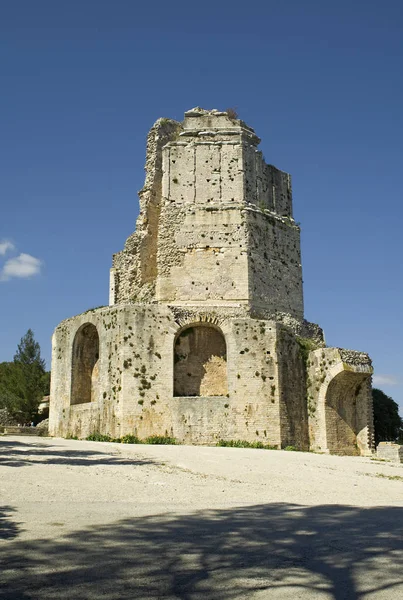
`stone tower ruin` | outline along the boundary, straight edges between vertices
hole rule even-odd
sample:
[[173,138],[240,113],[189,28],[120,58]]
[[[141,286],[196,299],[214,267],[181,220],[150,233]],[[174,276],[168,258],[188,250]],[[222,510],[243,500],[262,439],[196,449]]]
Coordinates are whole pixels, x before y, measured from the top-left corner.
[[370,454],[373,444],[371,384],[372,365],[366,353],[326,347],[320,327],[304,320],[299,225],[293,220],[290,176],[264,161],[255,131],[229,113],[196,108],[186,112],[183,123],[159,118],[148,134],[145,184],[140,193],[140,211],[135,232],[128,238],[122,251],[114,255],[110,278],[110,307],[94,309],[60,323],[53,338],[50,428],[53,435],[85,437],[94,431],[117,437],[130,433],[142,438],[152,435],[169,435],[184,443],[213,444],[221,440],[259,441],[269,445],[342,454]]

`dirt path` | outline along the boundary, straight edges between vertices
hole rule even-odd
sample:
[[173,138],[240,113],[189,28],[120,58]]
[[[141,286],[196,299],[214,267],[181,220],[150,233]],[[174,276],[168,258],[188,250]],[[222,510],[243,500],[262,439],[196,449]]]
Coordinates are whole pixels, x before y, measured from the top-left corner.
[[9,600],[23,599],[76,600],[164,598],[227,600],[235,598],[271,599],[403,599],[403,466],[374,461],[368,458],[323,456],[305,453],[205,447],[125,445],[42,438],[0,437],[0,554],[0,597]]

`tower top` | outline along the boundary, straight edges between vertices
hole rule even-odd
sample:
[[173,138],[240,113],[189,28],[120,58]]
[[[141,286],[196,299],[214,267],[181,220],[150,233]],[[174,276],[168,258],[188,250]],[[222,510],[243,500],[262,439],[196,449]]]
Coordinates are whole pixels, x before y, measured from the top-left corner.
[[264,314],[286,313],[297,319],[303,319],[299,229],[292,216],[291,180],[289,175],[266,163],[257,147],[260,140],[251,127],[238,118],[234,111],[208,110],[196,107],[186,112],[182,123],[160,118],[151,129],[147,139],[146,182],[140,193],[140,212],[135,233],[129,237],[123,251],[114,256],[111,284],[111,304],[126,302],[157,302],[175,305],[236,306]]
[[255,133],[254,129],[249,126],[243,121],[239,119],[235,110],[231,109],[224,111],[220,111],[216,109],[210,110],[196,107],[185,112],[184,116],[184,120],[182,124],[183,130],[180,135],[183,137],[195,135],[204,136],[215,135],[219,134],[224,135],[238,135],[241,130],[249,136],[250,140],[257,145],[261,141]]

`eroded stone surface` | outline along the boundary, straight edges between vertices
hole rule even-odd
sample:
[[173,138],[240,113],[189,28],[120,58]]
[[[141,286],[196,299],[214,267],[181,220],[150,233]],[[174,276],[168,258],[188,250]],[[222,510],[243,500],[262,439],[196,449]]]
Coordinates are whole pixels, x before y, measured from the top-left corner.
[[378,458],[385,460],[393,461],[394,462],[403,463],[403,446],[393,442],[380,442],[377,447],[377,454]]
[[304,320],[299,226],[293,219],[290,175],[264,162],[255,131],[230,113],[196,108],[186,112],[183,123],[159,118],[148,134],[145,184],[140,193],[140,211],[135,232],[127,239],[124,249],[113,256],[109,307],[93,310],[61,323],[54,333],[53,343],[50,427],[52,434],[85,436],[96,431],[116,437],[132,432],[142,438],[151,435],[168,435],[189,443],[213,443],[220,439],[240,439],[325,452],[355,454],[370,452],[372,447],[371,362],[367,354],[326,347],[320,327]]

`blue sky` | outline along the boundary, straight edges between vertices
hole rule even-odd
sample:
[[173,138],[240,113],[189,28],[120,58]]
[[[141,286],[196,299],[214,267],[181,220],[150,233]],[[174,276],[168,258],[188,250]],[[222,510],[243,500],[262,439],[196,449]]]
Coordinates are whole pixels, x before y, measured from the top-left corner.
[[146,133],[158,116],[182,120],[184,111],[195,106],[223,109],[233,106],[262,139],[261,146],[267,161],[292,174],[295,218],[301,222],[306,317],[324,327],[327,344],[368,351],[375,362],[375,384],[398,401],[403,410],[402,228],[403,34],[403,4],[397,0],[303,1],[298,0],[235,2],[137,2],[130,0],[13,1],[0,6],[0,193],[2,213],[0,224],[0,360],[11,360],[21,337],[31,326],[50,366],[50,337],[59,321],[94,306],[107,304],[111,254],[120,250],[134,227],[138,209],[137,191],[143,186]]

